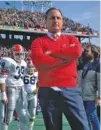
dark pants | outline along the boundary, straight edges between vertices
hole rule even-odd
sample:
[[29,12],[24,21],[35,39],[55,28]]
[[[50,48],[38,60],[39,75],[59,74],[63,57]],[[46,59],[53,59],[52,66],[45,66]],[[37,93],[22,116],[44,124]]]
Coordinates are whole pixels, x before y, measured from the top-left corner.
[[70,125],[72,130],[89,130],[88,122],[87,119],[81,96],[81,91],[79,87],[69,88],[62,88],[61,91],[55,91],[51,88],[46,88],[44,87],[39,89],[39,102],[42,110],[44,122],[45,122],[46,130],[62,130],[62,112],[65,115]]
[[87,116],[89,124],[91,130],[100,130],[100,124],[99,119],[97,115],[97,105],[95,101],[84,101],[84,104]]
[[97,114],[100,122],[100,115],[101,107],[99,106],[97,106]]

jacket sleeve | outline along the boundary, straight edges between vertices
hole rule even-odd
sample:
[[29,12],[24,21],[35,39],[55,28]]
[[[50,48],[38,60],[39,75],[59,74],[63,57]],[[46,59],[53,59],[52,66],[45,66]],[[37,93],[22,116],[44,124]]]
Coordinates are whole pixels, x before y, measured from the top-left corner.
[[62,63],[62,60],[61,59],[52,57],[46,54],[44,54],[42,43],[42,42],[41,38],[39,38],[35,39],[32,43],[31,48],[31,55],[32,61],[35,66],[37,69],[41,69],[53,66],[58,65]]
[[100,95],[101,90],[100,83],[100,61],[97,66],[96,75],[96,83],[98,92],[97,95],[98,93],[97,97],[101,98]]
[[70,61],[77,59],[81,56],[82,52],[82,47],[80,43],[76,37],[74,36],[69,36],[67,37],[69,41],[69,44],[70,45],[66,46],[63,44],[60,48],[60,49],[53,51],[52,52],[53,57],[54,56],[64,58],[69,60],[67,61],[71,60]]

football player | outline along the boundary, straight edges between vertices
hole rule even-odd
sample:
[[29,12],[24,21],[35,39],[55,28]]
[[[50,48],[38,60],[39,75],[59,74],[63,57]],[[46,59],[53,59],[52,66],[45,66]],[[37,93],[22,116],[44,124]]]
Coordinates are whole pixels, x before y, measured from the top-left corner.
[[8,130],[9,123],[11,122],[13,118],[13,113],[15,109],[19,116],[20,128],[22,130],[28,130],[28,121],[29,121],[27,113],[24,104],[25,106],[24,95],[25,95],[24,88],[23,78],[25,69],[27,68],[27,65],[25,61],[24,60],[25,56],[24,52],[24,48],[19,44],[15,44],[12,48],[11,53],[12,58],[7,57],[3,57],[1,60],[1,64],[0,79],[0,86],[1,94],[0,111],[0,130]]
[[33,130],[34,122],[34,120],[36,116],[37,101],[38,86],[37,88],[38,74],[38,73],[33,65],[31,59],[28,63],[27,71],[24,77],[24,86],[27,93],[27,106],[29,114],[30,128],[30,130]]

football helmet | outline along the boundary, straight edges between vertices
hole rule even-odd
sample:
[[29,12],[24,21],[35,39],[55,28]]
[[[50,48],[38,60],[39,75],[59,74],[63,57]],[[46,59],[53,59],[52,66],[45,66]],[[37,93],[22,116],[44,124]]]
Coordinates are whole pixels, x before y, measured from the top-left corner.
[[15,44],[12,48],[12,52],[13,58],[18,62],[22,62],[20,61],[25,59],[25,57],[24,48],[19,44]]
[[27,73],[31,75],[35,72],[36,69],[35,68],[32,62],[32,60],[30,60],[26,63],[28,64],[27,67]]

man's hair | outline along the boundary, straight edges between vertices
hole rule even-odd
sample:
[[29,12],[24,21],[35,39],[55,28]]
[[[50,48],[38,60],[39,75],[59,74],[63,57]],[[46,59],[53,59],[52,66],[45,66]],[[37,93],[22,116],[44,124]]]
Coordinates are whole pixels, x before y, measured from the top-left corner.
[[45,19],[47,20],[48,15],[50,11],[54,10],[58,10],[63,18],[62,11],[61,13],[60,9],[53,7],[49,9],[48,9],[45,14]]
[[100,57],[100,53],[96,46],[92,44],[93,45],[89,44],[85,47],[88,48],[90,47],[95,59]]

